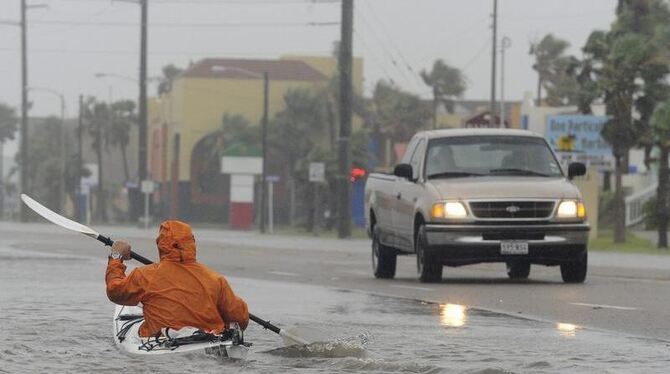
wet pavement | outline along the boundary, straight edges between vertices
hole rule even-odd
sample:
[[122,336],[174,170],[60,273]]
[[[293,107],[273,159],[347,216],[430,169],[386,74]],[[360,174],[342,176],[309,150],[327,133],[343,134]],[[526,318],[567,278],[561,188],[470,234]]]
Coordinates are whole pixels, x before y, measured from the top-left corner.
[[[453,373],[652,372],[666,372],[670,362],[669,343],[661,339],[638,337],[627,334],[575,325],[573,320],[548,321],[456,304],[425,302],[412,297],[404,298],[338,287],[311,285],[305,282],[252,279],[248,277],[230,276],[229,280],[235,291],[246,299],[252,312],[277,324],[322,337],[325,342],[301,348],[284,348],[279,337],[252,324],[247,331],[246,339],[254,343],[253,352],[246,362],[223,361],[199,355],[142,360],[125,357],[116,350],[111,339],[111,322],[113,306],[104,295],[104,257],[59,249],[49,237],[33,237],[33,250],[5,236],[0,242],[0,324],[5,338],[0,341],[0,372],[175,372],[231,372],[270,373],[283,372],[322,373],[353,372]],[[278,278],[296,278],[275,273]]]

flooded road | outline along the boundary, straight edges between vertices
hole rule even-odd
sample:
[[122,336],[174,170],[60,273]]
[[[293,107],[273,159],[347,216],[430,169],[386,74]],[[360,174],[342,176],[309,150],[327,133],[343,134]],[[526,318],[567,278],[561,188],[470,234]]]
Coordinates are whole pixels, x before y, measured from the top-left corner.
[[0,372],[67,372],[76,373],[125,371],[155,373],[180,373],[186,371],[211,373],[228,372],[270,373],[283,372],[322,373],[352,372],[369,373],[474,373],[631,372],[666,372],[670,361],[668,342],[635,337],[572,325],[571,321],[545,322],[453,304],[437,304],[354,291],[301,284],[228,277],[236,292],[246,299],[252,312],[283,327],[293,327],[321,335],[329,341],[304,348],[283,348],[280,338],[252,323],[245,338],[254,343],[253,351],[246,362],[226,362],[199,355],[142,360],[125,357],[115,349],[111,336],[112,304],[106,299],[103,282],[105,261],[87,256],[29,250],[4,243],[0,248],[0,322],[4,337],[0,342]]

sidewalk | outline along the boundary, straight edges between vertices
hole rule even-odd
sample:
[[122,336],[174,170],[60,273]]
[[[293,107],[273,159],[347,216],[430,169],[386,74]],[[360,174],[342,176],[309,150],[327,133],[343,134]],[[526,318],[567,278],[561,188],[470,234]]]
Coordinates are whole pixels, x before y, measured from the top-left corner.
[[[257,231],[237,231],[224,229],[200,228],[196,224],[192,227],[197,241],[230,246],[301,250],[333,251],[353,253],[368,253],[370,249],[370,241],[366,239],[350,239],[340,240],[333,238],[327,238],[310,236],[278,234],[261,234]],[[143,239],[153,241],[158,233],[157,227],[146,229],[130,226],[101,225],[91,227],[100,233],[113,239]],[[14,222],[0,222],[0,230],[18,232],[34,232],[71,235],[68,231],[53,224],[45,223],[34,223],[22,224]]]
[[[256,231],[240,231],[206,228],[199,228],[195,224],[194,233],[197,241],[222,246],[247,247],[284,250],[315,251],[329,251],[369,256],[370,250],[370,239],[351,239],[341,240],[329,238],[293,235],[279,235],[261,234]],[[670,256],[665,255],[616,253],[610,252],[590,251],[589,256],[589,266],[593,269],[591,273],[600,275],[627,276],[655,279],[670,279]],[[114,239],[140,239],[153,241],[157,234],[157,228],[145,229],[129,226],[108,226],[104,225],[93,227],[104,235],[110,236]],[[0,222],[0,230],[11,232],[31,232],[48,233],[56,235],[72,235],[66,230],[52,224],[44,223],[36,223],[22,224],[11,222]],[[652,238],[655,232],[635,232],[639,235]]]

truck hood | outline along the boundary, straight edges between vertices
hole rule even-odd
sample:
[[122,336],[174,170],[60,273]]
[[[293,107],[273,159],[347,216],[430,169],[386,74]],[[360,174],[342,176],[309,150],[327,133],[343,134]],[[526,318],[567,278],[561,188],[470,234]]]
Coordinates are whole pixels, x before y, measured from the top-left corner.
[[549,198],[553,199],[566,198],[581,198],[578,188],[564,178],[531,177],[521,176],[490,176],[488,177],[478,177],[434,179],[428,181],[437,191],[443,199],[463,199],[461,200],[488,198]]

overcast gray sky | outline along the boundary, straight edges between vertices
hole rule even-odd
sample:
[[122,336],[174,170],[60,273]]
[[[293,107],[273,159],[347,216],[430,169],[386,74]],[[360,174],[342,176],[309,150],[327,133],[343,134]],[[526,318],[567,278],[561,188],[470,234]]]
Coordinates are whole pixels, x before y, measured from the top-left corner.
[[[339,25],[309,25],[313,23],[339,22],[340,4],[331,0],[273,0],[149,0],[149,75],[159,75],[162,66],[172,63],[182,66],[203,57],[275,58],[282,54],[329,54],[334,41],[339,39]],[[465,99],[488,99],[490,90],[490,33],[492,0],[356,0],[354,52],[365,59],[365,84],[368,92],[378,79],[391,79],[405,89],[426,97],[430,93],[418,76],[418,72],[431,66],[435,59],[440,58],[464,70],[469,82]],[[139,40],[139,6],[127,0],[27,0],[31,4],[49,4],[49,9],[29,9],[29,85],[56,89],[66,95],[69,115],[76,113],[76,100],[80,93],[95,95],[106,99],[111,92],[114,98],[137,98],[137,87],[133,82],[110,78],[95,78],[98,71],[137,77]],[[614,18],[615,0],[499,0],[499,35],[507,35],[513,42],[506,55],[506,99],[522,99],[524,91],[535,91],[536,77],[528,51],[530,41],[550,32],[571,42],[570,53],[577,53],[592,30],[607,28]],[[18,27],[0,24],[0,101],[17,106],[20,102],[20,33]],[[34,105],[31,115],[58,114],[59,100],[45,93],[35,92],[30,94]],[[0,20],[19,20],[19,0],[0,0]],[[150,85],[150,94],[155,93],[155,85]]]

